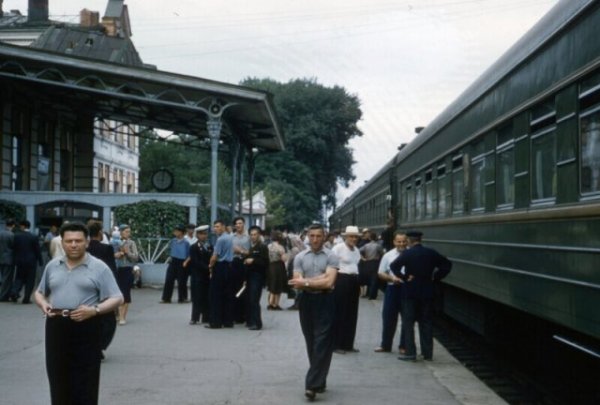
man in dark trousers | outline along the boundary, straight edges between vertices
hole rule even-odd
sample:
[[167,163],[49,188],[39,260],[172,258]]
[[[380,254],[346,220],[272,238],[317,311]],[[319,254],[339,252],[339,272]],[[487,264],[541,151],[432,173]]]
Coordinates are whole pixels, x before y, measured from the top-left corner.
[[[414,333],[414,324],[418,320],[421,348],[424,360],[432,360],[433,348],[432,321],[434,283],[441,280],[449,274],[453,263],[433,249],[421,245],[422,233],[418,231],[411,231],[406,233],[408,239],[409,247],[390,264],[390,268],[394,275],[404,280],[405,287],[402,305],[402,331],[405,337],[406,345],[406,353],[400,355],[398,359],[408,361],[416,361],[416,351]],[[403,274],[402,270],[403,266],[405,270]]]
[[246,269],[247,309],[247,326],[249,330],[261,330],[263,325],[261,315],[260,300],[263,288],[265,284],[266,271],[269,264],[269,254],[267,246],[261,240],[262,231],[260,227],[256,226],[251,226],[249,230],[251,246],[244,260],[244,264]]
[[[90,239],[87,251],[93,256],[103,261],[110,269],[116,281],[117,266],[115,259],[115,253],[112,246],[102,243],[103,237],[102,222],[98,221],[90,221],[87,226],[90,234]],[[117,322],[116,319],[116,315],[113,311],[112,313],[107,313],[100,316],[101,328],[101,347],[103,351],[107,349],[113,339],[116,329]],[[104,354],[102,354],[102,358],[104,358]]]
[[233,311],[233,302],[235,294],[231,277],[231,268],[234,255],[233,248],[233,236],[226,232],[226,224],[221,220],[216,220],[213,224],[213,229],[218,238],[215,244],[209,265],[211,275],[209,297],[210,295],[210,324],[204,326],[211,329],[218,329],[223,327],[233,327],[234,320]]
[[42,267],[43,262],[40,245],[37,237],[29,232],[30,224],[29,220],[24,220],[19,223],[20,230],[14,234],[14,261],[16,268],[16,275],[11,294],[11,298],[15,302],[18,300],[21,290],[24,286],[24,296],[22,302],[24,304],[30,304],[35,281],[38,263]]
[[332,290],[336,280],[338,269],[338,258],[330,251],[323,248],[325,240],[325,232],[323,226],[319,224],[312,224],[308,230],[309,249],[304,250],[297,254],[294,260],[294,277],[287,283],[292,287],[301,291],[301,296],[299,300],[299,312],[301,328],[305,339],[310,367],[305,378],[305,396],[310,400],[315,399],[317,393],[325,392],[327,377],[331,362],[334,345],[334,330],[335,302]]
[[101,327],[99,315],[113,312],[123,301],[123,296],[110,269],[105,263],[86,252],[88,231],[82,223],[67,223],[60,228],[61,243],[66,255],[50,261],[45,268],[40,284],[35,293],[36,302],[46,316],[45,345],[46,366],[50,389],[52,405],[77,404],[94,405],[98,403],[101,351]]
[[178,302],[181,303],[187,302],[187,273],[185,269],[188,263],[190,245],[187,239],[184,238],[185,226],[181,225],[176,225],[173,231],[174,238],[172,238],[169,244],[170,254],[170,261],[165,276],[165,280],[162,295],[161,303],[171,303],[175,280],[177,280],[178,288]]
[[0,291],[0,302],[8,302],[10,297],[14,276],[14,236],[13,229],[15,225],[15,221],[9,218],[6,222],[6,228],[1,230],[0,231],[0,284],[1,282]]
[[210,279],[209,264],[213,249],[208,240],[209,225],[203,225],[195,228],[196,236],[195,241],[190,248],[190,259],[188,267],[191,277],[190,288],[191,292],[192,306],[190,325],[194,325],[200,322],[205,323],[209,323],[209,293]]

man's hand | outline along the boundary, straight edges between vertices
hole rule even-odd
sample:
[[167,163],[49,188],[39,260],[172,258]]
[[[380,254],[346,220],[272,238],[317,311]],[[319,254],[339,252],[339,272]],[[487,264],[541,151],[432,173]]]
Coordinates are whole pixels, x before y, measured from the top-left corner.
[[80,322],[84,321],[93,317],[96,316],[96,310],[95,308],[91,306],[82,305],[70,313],[70,317],[73,321]]

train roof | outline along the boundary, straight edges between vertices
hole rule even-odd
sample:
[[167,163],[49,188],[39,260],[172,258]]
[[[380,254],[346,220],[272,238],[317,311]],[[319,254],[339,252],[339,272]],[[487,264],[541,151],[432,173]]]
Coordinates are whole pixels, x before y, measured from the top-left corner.
[[593,4],[596,0],[561,0],[545,15],[523,36],[512,46],[477,79],[461,93],[462,94],[444,110],[405,147],[401,150],[364,184],[356,190],[342,203],[338,209],[342,209],[347,203],[356,197],[383,174],[396,164],[422,146],[496,85],[500,81],[508,75],[516,68],[551,39],[589,6]]
[[465,110],[479,99],[516,68],[551,39],[569,23],[578,16],[596,0],[560,0],[551,10],[538,21],[535,25],[495,62],[453,102],[428,125],[420,132],[418,136],[396,155],[395,159],[401,160],[423,145],[437,133],[459,116]]

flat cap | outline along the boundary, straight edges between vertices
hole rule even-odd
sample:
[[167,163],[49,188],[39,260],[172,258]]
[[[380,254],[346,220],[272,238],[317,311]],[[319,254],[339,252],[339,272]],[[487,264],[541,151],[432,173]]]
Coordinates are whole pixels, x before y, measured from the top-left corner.
[[413,230],[406,232],[406,234],[407,237],[420,238],[423,236],[423,233],[419,231],[415,230]]
[[183,224],[178,224],[174,226],[174,230],[178,230],[184,232],[185,232],[186,228]]

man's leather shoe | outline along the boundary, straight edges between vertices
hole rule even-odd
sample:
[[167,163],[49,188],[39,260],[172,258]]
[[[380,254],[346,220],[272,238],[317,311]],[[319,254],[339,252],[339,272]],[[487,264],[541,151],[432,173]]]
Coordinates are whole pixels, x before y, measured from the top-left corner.
[[210,329],[219,329],[222,327],[220,326],[219,326],[207,324],[208,325],[204,325],[205,328]]
[[374,349],[374,352],[379,353],[387,353],[391,352],[391,350],[383,348],[384,347],[378,347]]
[[333,351],[335,352],[333,353],[340,354],[346,354],[346,351],[341,349],[337,349]]
[[326,386],[322,386],[324,387],[319,387],[314,390],[316,393],[321,394],[325,392],[326,390]]
[[316,392],[313,390],[307,390],[309,389],[305,390],[305,396],[310,400],[314,400],[316,397]]
[[404,354],[398,357],[399,360],[406,361],[412,361],[412,362],[416,361],[416,356],[412,356]]
[[248,330],[257,331],[257,330],[261,330],[263,328],[256,326],[255,326],[248,327]]
[[360,350],[356,348],[351,348],[353,349],[348,350],[348,352],[353,353],[359,353],[360,351]]

